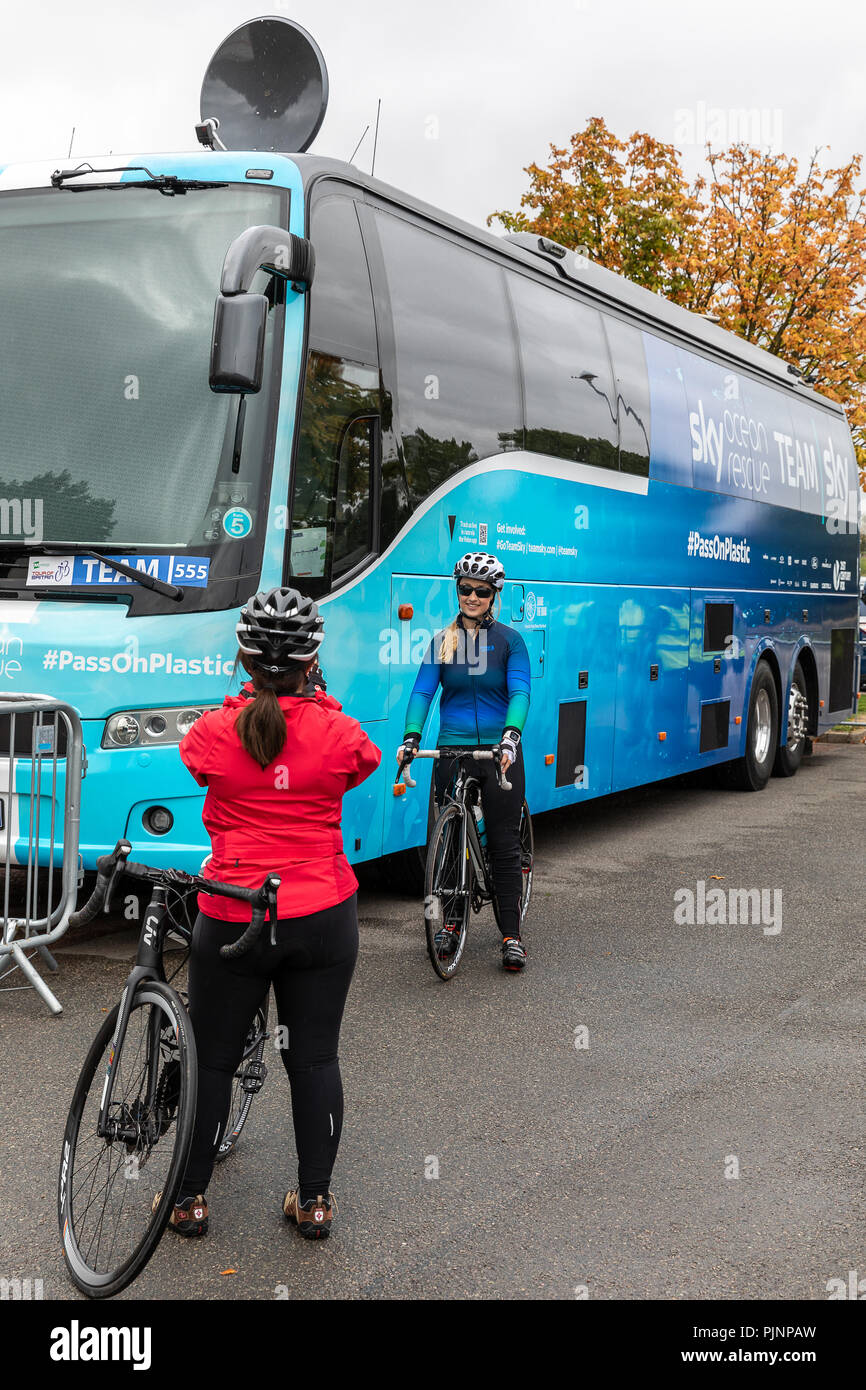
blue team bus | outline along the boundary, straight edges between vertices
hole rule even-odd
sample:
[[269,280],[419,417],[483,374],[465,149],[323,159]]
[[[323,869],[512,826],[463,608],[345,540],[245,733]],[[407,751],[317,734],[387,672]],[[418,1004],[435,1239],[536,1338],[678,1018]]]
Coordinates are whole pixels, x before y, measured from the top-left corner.
[[[201,794],[180,763],[177,742],[202,710],[219,704],[231,686],[236,610],[256,589],[290,582],[323,603],[327,630],[321,657],[330,690],[386,752],[379,773],[345,799],[344,838],[355,862],[423,844],[428,829],[429,785],[395,799],[392,788],[407,699],[429,636],[454,616],[453,564],[468,549],[498,553],[507,571],[501,619],[522,631],[532,660],[533,698],[524,740],[528,799],[535,813],[711,765],[731,785],[760,790],[771,773],[793,774],[810,739],[852,709],[857,681],[858,484],[854,451],[842,408],[814,392],[786,363],[555,244],[528,234],[499,237],[449,216],[341,162],[317,156],[207,151],[92,160],[95,172],[52,181],[53,163],[0,170],[0,390],[0,689],[55,694],[80,710],[88,756],[80,842],[86,868],[123,833],[135,859],[195,869],[206,851]],[[27,835],[29,761],[7,758],[0,793],[13,842]],[[228,360],[247,351],[252,333],[262,367],[258,391]]]

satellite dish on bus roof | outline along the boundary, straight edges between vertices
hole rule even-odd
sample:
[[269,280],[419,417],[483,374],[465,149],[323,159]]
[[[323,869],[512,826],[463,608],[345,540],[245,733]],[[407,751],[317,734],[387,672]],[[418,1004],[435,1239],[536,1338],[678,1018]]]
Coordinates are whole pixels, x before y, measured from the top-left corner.
[[201,90],[201,120],[218,119],[219,141],[224,148],[240,150],[302,152],[308,149],[322,125],[328,102],[328,77],[323,55],[312,37],[297,23],[279,17],[263,16],[244,23],[222,41],[208,64]]

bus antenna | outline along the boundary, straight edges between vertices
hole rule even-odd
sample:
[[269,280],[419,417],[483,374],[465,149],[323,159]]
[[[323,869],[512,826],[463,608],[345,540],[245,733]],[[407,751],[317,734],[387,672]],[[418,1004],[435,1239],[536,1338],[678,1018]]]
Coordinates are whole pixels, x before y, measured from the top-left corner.
[[67,158],[71,156],[72,147],[74,139],[75,131],[75,126],[73,126],[71,135],[70,140],[68,153]]
[[374,177],[375,161],[376,155],[380,113],[381,109],[381,98],[378,98],[376,124],[374,136],[374,145],[371,169],[371,177]]
[[350,157],[348,162],[352,162],[359,148],[369,129],[369,122],[363,132],[357,144]]

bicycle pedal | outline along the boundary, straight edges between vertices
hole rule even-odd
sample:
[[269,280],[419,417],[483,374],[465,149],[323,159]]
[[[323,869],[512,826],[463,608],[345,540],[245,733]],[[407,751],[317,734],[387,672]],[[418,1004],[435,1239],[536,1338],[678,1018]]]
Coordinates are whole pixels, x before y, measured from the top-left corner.
[[248,1094],[256,1094],[261,1090],[267,1075],[267,1066],[262,1062],[253,1061],[247,1064],[242,1075],[241,1084],[243,1091]]

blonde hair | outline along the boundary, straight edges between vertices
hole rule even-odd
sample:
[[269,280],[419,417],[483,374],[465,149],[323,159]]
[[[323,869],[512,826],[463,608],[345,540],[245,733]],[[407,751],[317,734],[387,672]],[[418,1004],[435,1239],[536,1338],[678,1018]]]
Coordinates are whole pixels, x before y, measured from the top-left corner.
[[[443,630],[439,651],[439,662],[449,664],[453,661],[459,642],[458,614],[456,618]],[[497,590],[486,615],[497,619],[501,608],[501,593]]]

